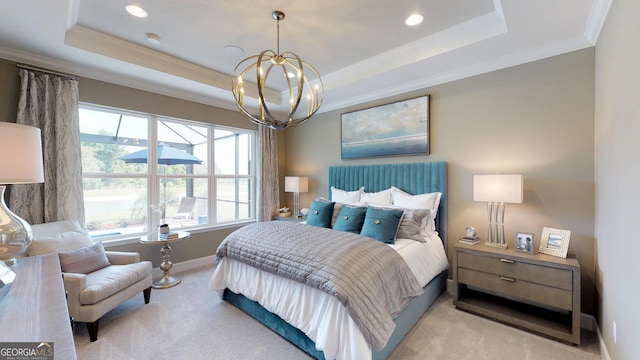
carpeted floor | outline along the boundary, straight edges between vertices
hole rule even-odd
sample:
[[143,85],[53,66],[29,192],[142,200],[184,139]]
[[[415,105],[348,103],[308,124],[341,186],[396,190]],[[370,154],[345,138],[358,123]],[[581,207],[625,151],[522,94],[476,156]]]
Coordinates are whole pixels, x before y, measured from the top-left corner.
[[[213,271],[213,267],[202,267],[179,275],[183,276],[182,283],[171,289],[153,290],[150,303],[145,306],[142,294],[128,301],[103,317],[101,321],[98,341],[90,343],[85,324],[77,324],[74,330],[74,339],[79,360],[146,359],[258,359],[262,360],[311,359],[307,355],[233,306],[220,300],[216,293],[208,290],[208,280]],[[450,295],[445,292],[391,355],[389,359],[461,359],[486,360],[557,359],[568,360],[601,359],[595,333],[582,330],[582,346],[572,346],[535,335],[455,309]]]

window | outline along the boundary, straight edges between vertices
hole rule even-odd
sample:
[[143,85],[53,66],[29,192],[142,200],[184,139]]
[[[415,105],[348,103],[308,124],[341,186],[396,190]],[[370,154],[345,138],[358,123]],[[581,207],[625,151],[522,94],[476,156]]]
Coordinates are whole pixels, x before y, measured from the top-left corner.
[[[79,112],[85,212],[85,224],[92,237],[107,240],[147,234],[161,223],[167,223],[172,230],[202,227],[255,219],[255,132],[203,123],[98,107],[82,104]],[[214,159],[212,167],[210,159]]]

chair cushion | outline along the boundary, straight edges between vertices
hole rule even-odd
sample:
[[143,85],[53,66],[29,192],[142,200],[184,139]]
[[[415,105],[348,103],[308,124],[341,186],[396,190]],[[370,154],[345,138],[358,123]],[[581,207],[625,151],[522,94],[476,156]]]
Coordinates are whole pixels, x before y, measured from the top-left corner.
[[73,273],[87,274],[97,270],[101,269],[110,265],[109,261],[105,253],[102,243],[97,243],[90,246],[78,249],[68,252],[62,252],[58,253],[61,266],[62,272]]
[[85,289],[80,292],[80,305],[86,305],[95,304],[128,287],[143,279],[151,273],[152,267],[151,262],[146,261],[125,265],[111,265],[91,273],[87,274],[87,280]]

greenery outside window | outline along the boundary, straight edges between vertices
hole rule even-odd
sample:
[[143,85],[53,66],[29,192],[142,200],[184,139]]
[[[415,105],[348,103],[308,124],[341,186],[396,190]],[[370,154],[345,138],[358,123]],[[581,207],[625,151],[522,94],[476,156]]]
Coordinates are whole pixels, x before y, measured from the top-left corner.
[[161,223],[167,223],[173,231],[255,220],[255,132],[209,124],[81,104],[79,115],[85,210],[85,224],[92,237],[108,240],[148,234]]

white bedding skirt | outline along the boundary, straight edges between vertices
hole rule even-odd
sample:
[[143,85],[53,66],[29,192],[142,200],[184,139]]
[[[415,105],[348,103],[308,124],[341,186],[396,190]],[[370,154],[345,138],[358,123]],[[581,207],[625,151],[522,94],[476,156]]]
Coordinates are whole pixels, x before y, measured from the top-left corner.
[[[224,289],[228,289],[258,303],[266,309],[302,331],[315,343],[317,349],[324,352],[326,359],[371,359],[372,351],[358,327],[349,315],[346,309],[335,297],[316,289],[286,278],[266,272],[229,258],[224,257],[215,269],[209,284],[210,289],[218,291],[221,297]],[[434,236],[425,243],[403,239],[396,240],[396,245],[389,245],[400,253],[423,286],[449,266],[443,246],[438,236]]]

